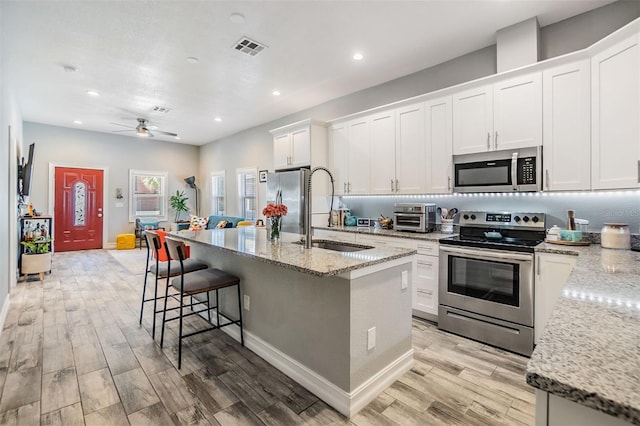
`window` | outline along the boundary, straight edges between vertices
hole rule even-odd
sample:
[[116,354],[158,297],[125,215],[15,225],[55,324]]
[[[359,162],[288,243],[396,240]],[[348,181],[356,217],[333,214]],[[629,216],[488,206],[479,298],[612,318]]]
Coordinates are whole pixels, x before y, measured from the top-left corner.
[[212,215],[225,215],[225,171],[220,171],[216,172],[211,172],[211,209]]
[[167,172],[152,172],[146,171],[130,170],[130,178],[129,191],[130,197],[129,208],[129,220],[133,222],[136,218],[145,217],[153,217],[159,220],[166,220],[167,190]]
[[257,173],[256,169],[252,169],[237,169],[238,183],[238,193],[240,204],[240,215],[244,217],[247,220],[254,221],[257,217],[257,189],[256,185],[257,179]]

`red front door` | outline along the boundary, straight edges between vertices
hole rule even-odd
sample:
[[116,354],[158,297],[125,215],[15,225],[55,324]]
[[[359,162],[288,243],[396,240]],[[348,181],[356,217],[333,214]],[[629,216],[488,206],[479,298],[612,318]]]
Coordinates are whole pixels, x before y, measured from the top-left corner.
[[103,220],[103,171],[94,169],[55,167],[54,247],[56,251],[70,251],[102,248]]

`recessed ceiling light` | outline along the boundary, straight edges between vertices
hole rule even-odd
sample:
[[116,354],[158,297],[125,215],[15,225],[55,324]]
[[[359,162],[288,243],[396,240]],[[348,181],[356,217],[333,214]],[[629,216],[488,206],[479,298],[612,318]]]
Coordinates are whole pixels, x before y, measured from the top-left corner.
[[187,57],[186,59],[188,63],[195,64],[199,63],[199,59],[195,57]]
[[245,17],[243,14],[239,13],[233,13],[229,16],[229,20],[233,23],[238,24],[244,23],[245,21]]
[[363,59],[364,57],[362,53],[356,53],[353,55],[353,59],[358,61]]
[[94,90],[88,90],[86,91],[87,95],[96,97],[101,95],[100,94],[100,93]]
[[279,96],[281,95],[280,91],[276,90],[275,90],[271,93],[275,96]]
[[82,125],[82,121],[78,120],[74,120],[73,123],[77,125]]
[[223,121],[222,120],[222,118],[218,116],[217,115],[214,119],[214,121],[219,122]]

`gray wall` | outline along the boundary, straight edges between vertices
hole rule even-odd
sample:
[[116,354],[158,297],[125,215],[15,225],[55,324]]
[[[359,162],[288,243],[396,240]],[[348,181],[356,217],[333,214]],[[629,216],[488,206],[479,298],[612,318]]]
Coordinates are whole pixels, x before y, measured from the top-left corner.
[[[319,105],[210,143],[201,147],[200,166],[200,177],[205,178],[213,171],[226,170],[227,213],[238,214],[237,187],[235,179],[235,168],[253,166],[259,169],[273,169],[272,139],[269,130],[307,118],[325,121],[365,110],[491,75],[496,73],[496,46],[493,45],[438,65]],[[640,16],[640,1],[620,1],[572,18],[541,28],[541,57],[545,59],[585,48]],[[203,191],[204,200],[202,212],[208,214],[210,208],[209,191]],[[258,206],[265,202],[265,184],[260,184]]]
[[[195,211],[195,201],[192,190],[187,188],[183,179],[197,172],[199,147],[194,146],[142,139],[137,137],[121,136],[27,122],[24,122],[24,144],[35,142],[35,163],[30,200],[36,209],[47,212],[49,204],[49,163],[81,167],[108,167],[108,181],[104,181],[107,198],[105,213],[108,235],[106,243],[115,243],[116,234],[133,232],[133,226],[128,217],[129,177],[129,169],[156,171],[165,171],[169,173],[168,185],[169,195],[183,189]],[[122,188],[124,197],[121,201],[115,198],[115,188]],[[124,207],[115,207],[116,202],[124,203]],[[170,211],[168,215],[170,220],[173,216]]]

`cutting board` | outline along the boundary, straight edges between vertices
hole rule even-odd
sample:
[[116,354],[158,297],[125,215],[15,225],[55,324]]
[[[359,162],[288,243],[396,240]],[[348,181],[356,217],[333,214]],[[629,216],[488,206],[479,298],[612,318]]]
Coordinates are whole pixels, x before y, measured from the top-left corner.
[[554,241],[545,239],[545,243],[562,245],[573,246],[587,246],[591,245],[591,242],[587,241],[575,242],[562,240],[558,240]]

